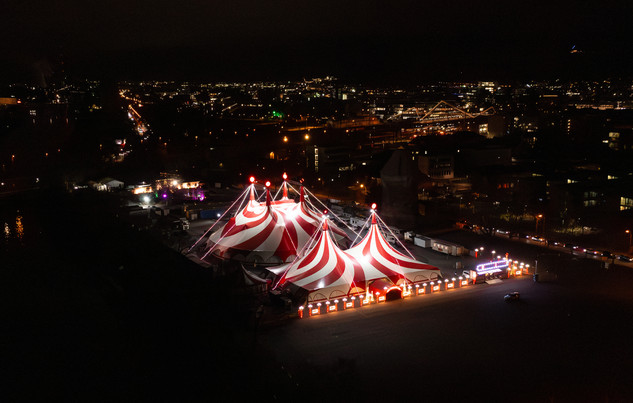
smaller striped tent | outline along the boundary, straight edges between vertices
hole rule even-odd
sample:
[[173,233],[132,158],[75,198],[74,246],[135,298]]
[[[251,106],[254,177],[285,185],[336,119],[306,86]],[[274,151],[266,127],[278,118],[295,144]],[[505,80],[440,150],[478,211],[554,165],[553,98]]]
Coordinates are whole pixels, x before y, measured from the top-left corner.
[[355,280],[362,269],[357,261],[335,245],[328,229],[328,222],[325,218],[320,233],[317,237],[312,248],[303,256],[288,264],[268,269],[280,277],[277,287],[293,286],[309,291],[309,301],[324,300],[362,292],[363,288],[357,286]]
[[400,284],[404,282],[411,283],[418,283],[436,280],[441,277],[440,270],[436,267],[423,263],[403,254],[392,247],[386,240],[379,228],[376,211],[372,209],[370,229],[364,238],[356,245],[346,251],[350,255],[359,261],[364,267],[366,272],[377,273],[373,276],[379,276],[379,274],[390,279],[396,284]]
[[441,277],[440,269],[418,261],[399,252],[389,245],[380,231],[377,222],[375,212],[372,212],[372,224],[367,234],[354,248],[342,250],[332,242],[331,234],[328,230],[328,220],[324,219],[321,231],[313,245],[303,256],[288,264],[270,268],[268,269],[280,278],[275,288],[287,288],[296,292],[300,289],[308,294],[308,303],[355,295],[376,290],[381,291],[420,282],[436,280]]

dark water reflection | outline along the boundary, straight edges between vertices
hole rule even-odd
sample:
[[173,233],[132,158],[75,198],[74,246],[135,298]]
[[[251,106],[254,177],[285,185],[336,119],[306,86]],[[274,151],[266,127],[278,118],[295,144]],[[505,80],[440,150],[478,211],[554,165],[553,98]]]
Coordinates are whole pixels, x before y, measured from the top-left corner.
[[36,223],[35,216],[29,206],[29,202],[23,201],[13,200],[0,202],[0,226],[2,233],[0,237],[0,252],[13,252],[26,247],[29,242],[34,242],[39,232]]

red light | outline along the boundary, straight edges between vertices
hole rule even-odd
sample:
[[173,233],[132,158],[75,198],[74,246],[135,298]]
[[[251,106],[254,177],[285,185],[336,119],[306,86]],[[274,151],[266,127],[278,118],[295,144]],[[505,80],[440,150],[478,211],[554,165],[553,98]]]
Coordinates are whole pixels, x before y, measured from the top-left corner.
[[286,180],[287,179],[287,175],[285,172],[283,175],[283,179]]
[[265,184],[266,187],[270,187],[271,184],[270,181],[267,181]]
[[255,179],[254,175],[253,177],[252,175],[249,179],[251,183],[254,183]]
[[375,210],[376,209],[377,205],[376,203],[372,203],[371,208]]
[[328,211],[329,210],[324,210],[323,213],[325,215],[327,215]]

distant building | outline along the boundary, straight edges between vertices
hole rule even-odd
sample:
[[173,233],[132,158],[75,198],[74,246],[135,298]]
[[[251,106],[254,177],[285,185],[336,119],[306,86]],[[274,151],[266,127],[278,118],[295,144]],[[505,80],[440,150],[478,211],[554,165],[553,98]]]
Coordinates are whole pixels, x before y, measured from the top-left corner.
[[381,176],[382,190],[382,202],[381,206],[382,216],[388,219],[389,222],[401,227],[411,227],[415,222],[418,212],[417,189],[418,183],[422,175],[417,166],[410,156],[409,152],[399,149],[394,151],[392,155],[380,172]]
[[99,191],[111,191],[117,189],[124,189],[124,182],[108,177],[109,178],[104,178],[99,181],[92,183],[93,188]]
[[438,154],[434,155],[419,155],[417,159],[419,171],[427,175],[432,179],[454,179],[454,159],[453,155],[447,154]]

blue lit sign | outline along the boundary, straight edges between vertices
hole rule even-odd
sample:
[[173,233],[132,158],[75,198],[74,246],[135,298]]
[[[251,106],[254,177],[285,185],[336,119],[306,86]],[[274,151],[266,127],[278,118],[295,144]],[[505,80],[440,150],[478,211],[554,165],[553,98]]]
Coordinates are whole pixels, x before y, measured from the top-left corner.
[[502,272],[508,268],[508,261],[504,259],[504,260],[495,261],[487,263],[477,265],[476,270],[478,274],[485,274]]

